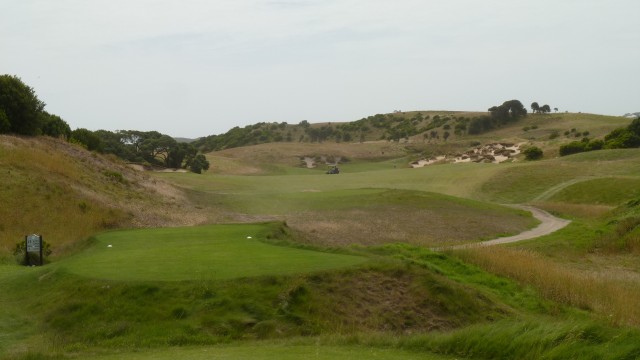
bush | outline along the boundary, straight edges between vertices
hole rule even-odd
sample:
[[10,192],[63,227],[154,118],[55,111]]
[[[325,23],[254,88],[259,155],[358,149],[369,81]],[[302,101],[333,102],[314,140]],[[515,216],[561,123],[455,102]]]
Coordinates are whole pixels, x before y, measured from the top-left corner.
[[612,132],[605,136],[605,142],[606,148],[634,148],[640,146],[640,136],[634,133],[635,132],[626,128],[620,128],[612,131]]
[[585,147],[585,143],[580,141],[573,141],[573,142],[560,146],[559,152],[560,156],[564,156],[582,152],[586,151]]
[[528,160],[538,160],[542,158],[543,156],[543,151],[539,148],[535,146],[533,146],[524,150],[523,153],[525,155],[525,159]]
[[587,151],[600,150],[604,147],[604,141],[602,140],[592,140],[588,142],[589,143],[585,146],[585,150]]
[[[26,253],[26,242],[23,240],[16,244],[13,253],[15,257],[17,262],[21,265],[26,265],[38,263],[39,254],[37,255],[34,253],[29,253],[29,256],[27,260]],[[43,240],[42,243],[42,249],[43,263],[47,263],[46,259],[52,252],[50,244]]]

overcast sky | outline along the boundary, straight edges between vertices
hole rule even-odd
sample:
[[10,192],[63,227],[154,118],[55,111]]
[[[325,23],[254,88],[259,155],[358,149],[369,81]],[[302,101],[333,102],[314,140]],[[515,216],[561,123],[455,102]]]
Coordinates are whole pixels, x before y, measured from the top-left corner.
[[195,137],[224,133],[231,128],[261,122],[342,122],[396,110],[485,110],[506,100],[519,99],[527,108],[534,101],[567,111],[619,115],[640,110],[640,0],[207,0],[0,0],[0,74],[16,75],[34,89],[48,111],[64,118],[71,128],[153,130],[174,136]]

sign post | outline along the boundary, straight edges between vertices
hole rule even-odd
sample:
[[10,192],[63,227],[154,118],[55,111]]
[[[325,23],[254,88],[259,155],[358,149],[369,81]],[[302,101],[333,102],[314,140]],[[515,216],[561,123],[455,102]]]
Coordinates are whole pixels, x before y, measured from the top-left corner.
[[26,265],[32,265],[30,259],[29,253],[37,253],[39,256],[39,264],[37,265],[43,266],[43,248],[42,235],[32,234],[25,236],[26,247],[25,256],[25,261]]

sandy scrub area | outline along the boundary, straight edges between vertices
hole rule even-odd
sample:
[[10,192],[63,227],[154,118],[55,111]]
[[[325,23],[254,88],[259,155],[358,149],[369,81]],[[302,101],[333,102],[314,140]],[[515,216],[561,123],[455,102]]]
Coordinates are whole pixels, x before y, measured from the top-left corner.
[[521,153],[520,147],[522,144],[493,143],[471,149],[464,153],[452,155],[443,155],[419,160],[409,164],[414,168],[419,168],[438,163],[468,163],[472,162],[479,163],[501,163],[510,160],[515,161],[514,157]]

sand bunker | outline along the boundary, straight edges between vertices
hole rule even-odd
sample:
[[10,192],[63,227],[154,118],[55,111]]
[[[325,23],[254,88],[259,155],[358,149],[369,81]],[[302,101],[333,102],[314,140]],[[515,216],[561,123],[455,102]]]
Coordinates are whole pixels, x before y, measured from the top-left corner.
[[342,156],[319,156],[313,157],[309,156],[305,156],[301,158],[302,166],[310,169],[315,168],[320,164],[324,164],[328,166],[338,166],[342,160]]

